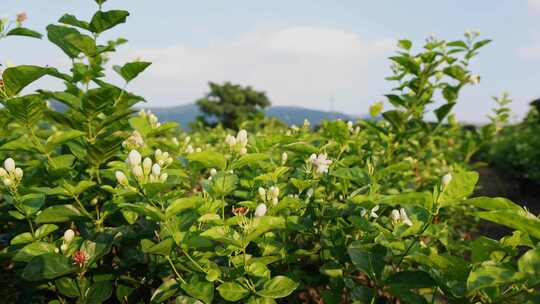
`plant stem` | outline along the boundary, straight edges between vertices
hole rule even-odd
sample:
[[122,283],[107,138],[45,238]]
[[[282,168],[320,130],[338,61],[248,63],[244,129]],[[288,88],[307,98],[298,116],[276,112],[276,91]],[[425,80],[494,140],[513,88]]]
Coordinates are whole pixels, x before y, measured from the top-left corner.
[[178,279],[182,282],[180,283],[186,284],[186,281],[185,281],[177,270],[173,262],[170,257],[171,256],[166,256],[166,258],[173,270]]

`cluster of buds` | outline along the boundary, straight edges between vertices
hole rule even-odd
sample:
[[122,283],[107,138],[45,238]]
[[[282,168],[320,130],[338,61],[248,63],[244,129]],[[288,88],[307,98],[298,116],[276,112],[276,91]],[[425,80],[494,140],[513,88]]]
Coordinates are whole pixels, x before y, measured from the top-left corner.
[[323,174],[328,172],[328,167],[329,169],[330,164],[332,164],[332,160],[327,159],[327,154],[322,153],[318,155],[314,154],[313,154],[309,157],[308,162],[310,165],[314,167],[316,175],[317,174]]
[[375,219],[379,217],[376,212],[379,210],[380,206],[379,205],[375,205],[369,212],[369,216],[368,215],[368,210],[364,209],[361,210],[361,216],[363,217],[367,216],[370,218],[375,218]]
[[[167,152],[162,152],[157,149],[155,155],[156,161],[154,164],[148,156],[142,160],[141,154],[136,150],[131,150],[126,161],[130,168],[133,175],[139,184],[152,183],[162,183],[166,181],[168,177],[168,173],[162,173],[162,167],[164,168],[172,163],[172,159]],[[129,182],[123,171],[116,171],[115,176],[119,184],[125,187],[129,187]]]
[[400,208],[399,210],[395,209],[391,211],[390,217],[391,217],[393,223],[396,224],[402,223],[409,226],[412,226],[413,224],[409,217],[408,216],[404,208]]
[[258,188],[259,195],[263,201],[264,202],[270,202],[274,205],[278,205],[277,204],[279,200],[279,195],[280,191],[278,187],[274,186],[272,186],[267,190],[262,187]]
[[188,144],[185,149],[184,151],[186,154],[190,154],[196,152],[198,153],[203,151],[202,150],[200,147],[194,148],[193,147],[191,144]]
[[247,148],[246,148],[248,141],[248,135],[246,130],[243,129],[238,132],[236,137],[235,137],[231,135],[227,135],[225,139],[226,144],[232,149],[230,150],[236,151],[241,155],[243,155],[247,153]]
[[2,180],[4,185],[11,188],[11,189],[15,190],[22,179],[23,175],[23,170],[15,165],[15,161],[11,158],[7,158],[3,164],[4,168],[0,168],[0,177]]
[[145,111],[146,110],[142,109],[139,112],[139,116],[143,118],[147,119],[152,129],[160,128],[161,124],[158,120],[157,116],[154,114],[149,110]]
[[139,132],[135,130],[132,133],[126,140],[122,142],[122,146],[127,149],[136,149],[140,148],[145,145],[144,144],[144,140],[142,136]]

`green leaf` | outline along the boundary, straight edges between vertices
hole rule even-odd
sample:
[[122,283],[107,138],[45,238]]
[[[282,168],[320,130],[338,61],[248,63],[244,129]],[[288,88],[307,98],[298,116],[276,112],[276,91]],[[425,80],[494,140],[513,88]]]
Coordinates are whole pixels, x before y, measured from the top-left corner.
[[187,209],[194,209],[199,206],[203,204],[205,201],[202,197],[197,196],[194,196],[190,197],[180,198],[173,201],[167,208],[165,212],[166,218],[170,218],[183,211]]
[[6,36],[24,36],[34,38],[41,39],[43,35],[35,31],[22,27],[17,27],[11,30],[6,33]]
[[144,248],[141,250],[145,253],[150,254],[154,254],[158,255],[167,256],[169,255],[174,245],[174,241],[172,238],[168,238],[148,248]]
[[242,245],[240,234],[232,228],[225,226],[214,226],[204,231],[201,235],[202,237],[206,237],[215,241],[221,242],[239,247]]
[[153,303],[161,303],[165,301],[176,294],[179,290],[180,289],[179,285],[175,279],[170,279],[161,284],[154,292],[152,295],[150,302]]
[[207,168],[211,168],[224,169],[227,164],[226,160],[223,154],[213,151],[203,151],[201,152],[197,152],[189,154],[186,158],[191,162],[198,163]]
[[111,297],[113,289],[112,282],[104,280],[106,281],[99,281],[94,283],[89,289],[86,294],[87,302],[89,304],[99,304],[104,302]]
[[209,192],[215,197],[219,197],[227,195],[232,193],[236,189],[236,185],[238,181],[237,175],[230,175],[221,173],[215,176],[214,176],[207,190]]
[[4,84],[4,91],[8,97],[14,96],[23,90],[27,86],[45,75],[52,73],[55,70],[51,68],[46,68],[38,66],[28,65],[19,65],[21,66],[10,67],[4,70],[2,77]]
[[180,296],[175,299],[174,304],[202,304],[204,303],[194,298],[186,296]]
[[298,286],[298,283],[285,276],[276,276],[268,281],[263,285],[263,289],[257,292],[257,294],[263,297],[276,299],[286,297],[292,293]]
[[48,208],[42,211],[35,219],[36,223],[58,223],[79,220],[84,218],[83,214],[76,208],[72,205],[56,205]]
[[45,195],[40,193],[32,193],[23,196],[20,198],[21,202],[21,206],[26,215],[32,215],[38,212],[45,202]]
[[218,286],[217,289],[222,298],[228,301],[238,301],[244,298],[250,294],[249,290],[240,284],[235,282],[226,282]]
[[41,226],[35,231],[35,236],[36,240],[38,240],[44,237],[57,230],[58,228],[58,226],[53,224],[45,224]]
[[60,23],[67,24],[65,25],[70,25],[81,28],[86,30],[90,30],[90,25],[88,22],[80,20],[75,16],[70,14],[65,14],[57,21]]
[[123,203],[118,205],[120,208],[129,210],[148,217],[152,219],[153,220],[160,222],[161,221],[165,221],[165,216],[160,210],[155,207],[145,204],[135,204]]
[[93,57],[97,55],[98,50],[95,39],[90,36],[78,33],[72,33],[74,34],[69,34],[64,37],[65,41],[75,48],[89,57]]
[[478,212],[474,214],[482,219],[494,222],[498,224],[502,225],[528,233],[531,236],[537,239],[540,239],[540,220],[533,215],[524,210],[519,211],[507,209],[508,210],[498,210]]
[[129,82],[135,78],[149,66],[152,64],[150,62],[134,61],[136,62],[127,63],[122,66],[117,65],[112,68],[127,82]]
[[351,247],[347,250],[353,264],[361,271],[365,273],[369,276],[374,279],[380,279],[383,270],[385,265],[384,258],[386,254],[386,248],[380,245],[376,245],[370,248],[368,247]]
[[518,261],[518,266],[519,272],[525,273],[530,287],[540,283],[540,247],[537,247],[526,252]]
[[212,303],[214,296],[214,283],[206,281],[204,277],[197,275],[192,275],[190,279],[189,279],[187,283],[182,283],[181,287],[187,294],[200,300],[207,304]]
[[76,58],[80,54],[80,50],[67,41],[66,38],[67,36],[77,34],[81,34],[75,29],[70,27],[54,25],[47,26],[48,39],[57,46],[62,49],[63,52],[71,58]]
[[403,271],[392,274],[387,280],[387,283],[393,287],[405,289],[430,288],[436,286],[436,282],[427,272],[423,271]]
[[444,190],[441,194],[439,202],[440,202],[442,207],[454,203],[458,202],[466,198],[473,193],[476,184],[478,180],[479,176],[477,172],[461,172],[453,175],[451,180]]
[[119,24],[125,23],[126,19],[129,15],[129,12],[121,10],[112,10],[110,11],[100,11],[96,12],[92,18],[90,23],[90,27],[91,31],[97,34],[102,33],[102,32],[114,27]]
[[29,243],[33,241],[34,239],[31,233],[29,232],[24,232],[26,233],[22,233],[14,237],[10,242],[11,245],[17,245]]
[[256,153],[252,154],[247,154],[242,156],[237,160],[235,162],[230,165],[231,169],[235,169],[259,163],[265,161],[269,159],[269,157],[267,154],[259,153]]
[[27,245],[18,251],[13,258],[13,261],[22,262],[26,262],[30,261],[33,257],[41,255],[48,253],[53,253],[56,248],[53,244],[38,241]]
[[32,281],[38,281],[46,279],[49,280],[77,271],[79,269],[72,263],[71,259],[60,254],[52,253],[46,253],[32,258],[23,271],[22,276],[25,280]]
[[[24,126],[32,126],[38,122],[43,116],[43,113],[46,108],[45,102],[43,100],[39,95],[31,94],[33,95],[27,95],[20,97],[12,98],[4,102],[4,104],[9,114]],[[8,149],[5,146],[4,149]]]
[[58,131],[54,133],[47,138],[47,145],[53,147],[57,145],[62,144],[73,139],[78,138],[85,135],[87,133],[77,130],[68,130],[66,131]]
[[456,103],[454,102],[450,102],[448,103],[447,103],[438,108],[434,111],[439,122],[441,122],[450,112]]
[[412,46],[412,42],[409,40],[403,39],[405,40],[399,40],[398,43],[398,47],[399,47],[405,50],[410,50]]
[[67,277],[63,277],[55,280],[55,285],[58,290],[62,295],[73,298],[76,298],[80,296],[80,292],[77,284],[75,280],[71,278]]
[[376,117],[382,112],[383,108],[383,103],[381,102],[377,102],[373,104],[369,107],[369,112],[371,117],[374,118]]
[[485,288],[490,287],[495,287],[514,282],[521,280],[521,276],[514,270],[509,267],[484,265],[472,271],[471,272],[467,280],[467,288],[470,290],[476,290]]

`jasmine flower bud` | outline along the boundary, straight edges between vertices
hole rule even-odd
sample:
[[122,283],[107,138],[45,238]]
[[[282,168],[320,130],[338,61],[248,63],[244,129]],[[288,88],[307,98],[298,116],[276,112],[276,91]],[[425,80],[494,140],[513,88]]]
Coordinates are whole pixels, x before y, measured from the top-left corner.
[[266,204],[262,203],[257,206],[255,211],[254,213],[255,217],[261,217],[265,215],[267,211],[267,207]]
[[142,159],[142,157],[140,153],[136,150],[131,150],[128,155],[128,162],[131,167],[134,167],[140,164]]
[[67,229],[69,230],[66,230],[63,237],[65,242],[68,243],[70,243],[73,239],[75,235],[75,232],[71,229]]
[[159,164],[154,164],[152,167],[152,175],[157,176],[159,176],[161,173],[161,166],[160,168]]
[[15,161],[11,158],[7,158],[4,162],[4,167],[6,171],[10,173],[14,172],[15,168],[16,168]]
[[124,186],[126,186],[128,185],[128,181],[126,175],[121,171],[116,171],[115,174],[116,179],[118,183]]

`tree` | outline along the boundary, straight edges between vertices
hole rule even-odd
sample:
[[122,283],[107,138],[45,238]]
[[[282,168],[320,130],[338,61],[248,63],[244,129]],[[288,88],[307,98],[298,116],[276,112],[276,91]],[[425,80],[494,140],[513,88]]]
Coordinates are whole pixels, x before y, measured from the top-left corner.
[[209,82],[210,92],[204,97],[196,101],[203,115],[197,118],[206,125],[215,125],[217,121],[227,128],[238,129],[239,125],[244,121],[257,118],[262,118],[264,115],[262,110],[272,104],[264,92],[257,91],[249,86],[243,87],[243,86],[226,82],[222,85],[217,83]]

